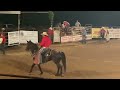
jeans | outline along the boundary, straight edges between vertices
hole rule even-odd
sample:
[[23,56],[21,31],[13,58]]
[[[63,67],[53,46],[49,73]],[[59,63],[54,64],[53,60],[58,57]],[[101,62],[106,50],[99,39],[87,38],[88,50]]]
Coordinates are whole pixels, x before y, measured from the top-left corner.
[[42,53],[47,49],[44,47],[42,47],[39,51],[38,59],[40,59],[40,63],[43,63],[44,62]]
[[53,42],[53,37],[54,39],[53,35],[49,35],[50,40],[51,38],[52,44]]
[[82,44],[86,44],[86,35],[82,35]]
[[106,35],[102,34],[101,35],[101,40],[102,40],[106,39],[103,37]]
[[4,55],[5,53],[5,45],[4,44],[0,44],[0,49],[3,53]]

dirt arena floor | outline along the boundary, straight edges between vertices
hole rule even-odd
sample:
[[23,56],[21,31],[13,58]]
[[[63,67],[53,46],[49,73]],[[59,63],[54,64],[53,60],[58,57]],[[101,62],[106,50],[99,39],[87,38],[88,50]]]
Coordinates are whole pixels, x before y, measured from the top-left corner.
[[86,45],[82,45],[80,42],[76,43],[57,44],[52,45],[51,48],[56,50],[65,52],[67,60],[67,71],[64,76],[65,77],[56,77],[55,74],[57,70],[56,65],[51,61],[45,64],[41,65],[42,68],[44,72],[43,75],[41,75],[37,66],[35,66],[31,75],[28,73],[32,64],[33,63],[32,58],[29,52],[25,51],[25,45],[19,45],[21,46],[7,48],[6,53],[6,55],[2,55],[1,51],[0,54],[0,79],[28,79],[32,77],[33,78],[55,79],[120,79],[120,40],[111,40],[109,43],[96,41],[88,41]]

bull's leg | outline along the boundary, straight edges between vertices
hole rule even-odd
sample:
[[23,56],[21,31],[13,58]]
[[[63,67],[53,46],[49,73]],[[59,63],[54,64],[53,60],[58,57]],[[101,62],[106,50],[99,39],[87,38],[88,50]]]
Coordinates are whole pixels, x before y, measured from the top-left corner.
[[62,65],[60,64],[60,60],[53,60],[54,64],[55,63],[57,67],[57,74],[56,72],[55,76],[62,76]]
[[62,76],[62,65],[59,63],[57,63],[57,66],[58,70],[56,74],[56,76]]
[[62,65],[59,63],[60,72],[59,75],[62,76]]
[[55,60],[52,61],[56,64],[57,68],[57,73],[54,75],[57,76],[59,75],[59,71],[60,69],[58,63],[59,65],[59,62]]
[[30,74],[32,72],[33,68],[35,65],[34,63],[33,63],[29,72]]
[[57,68],[57,72],[55,76],[59,76],[59,74],[60,68],[58,64],[56,64]]
[[38,67],[41,73],[42,75],[43,73],[43,72],[41,68],[40,64],[38,64]]

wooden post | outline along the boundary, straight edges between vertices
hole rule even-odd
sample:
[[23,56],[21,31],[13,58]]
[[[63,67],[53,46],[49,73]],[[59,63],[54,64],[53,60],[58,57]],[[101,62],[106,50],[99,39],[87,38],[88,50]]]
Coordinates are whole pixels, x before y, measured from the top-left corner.
[[20,44],[20,14],[18,14],[18,27],[19,39],[19,46]]

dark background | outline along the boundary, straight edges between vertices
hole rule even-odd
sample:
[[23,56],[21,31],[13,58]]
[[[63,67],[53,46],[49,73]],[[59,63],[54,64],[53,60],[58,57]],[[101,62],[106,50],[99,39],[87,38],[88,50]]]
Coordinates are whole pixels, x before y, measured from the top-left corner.
[[[73,26],[75,24],[76,20],[79,20],[82,25],[84,26],[86,24],[92,24],[94,26],[120,26],[120,11],[54,11],[55,16],[54,19],[54,25],[55,25],[60,22],[64,22],[62,21],[66,20]],[[48,18],[48,14],[22,14],[21,17],[21,25],[24,26],[28,25],[35,26],[50,26],[50,23]],[[17,25],[17,15],[8,15],[0,14],[0,23],[5,24],[12,24]]]

